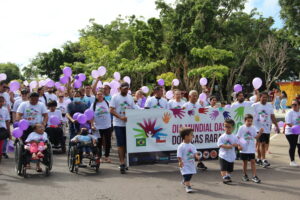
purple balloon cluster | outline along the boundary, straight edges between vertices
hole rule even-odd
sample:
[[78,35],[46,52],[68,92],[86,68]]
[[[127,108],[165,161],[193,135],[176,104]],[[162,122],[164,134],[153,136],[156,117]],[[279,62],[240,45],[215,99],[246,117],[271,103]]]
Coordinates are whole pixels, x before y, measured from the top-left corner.
[[29,126],[29,122],[27,120],[23,119],[18,122],[16,122],[13,124],[14,130],[12,132],[12,133],[15,138],[19,138],[22,137],[23,133],[23,131],[27,130]]
[[85,114],[79,113],[78,112],[73,115],[73,119],[77,121],[77,122],[81,124],[85,124],[88,121],[93,119],[94,117],[94,111],[90,109],[88,109],[83,113]]

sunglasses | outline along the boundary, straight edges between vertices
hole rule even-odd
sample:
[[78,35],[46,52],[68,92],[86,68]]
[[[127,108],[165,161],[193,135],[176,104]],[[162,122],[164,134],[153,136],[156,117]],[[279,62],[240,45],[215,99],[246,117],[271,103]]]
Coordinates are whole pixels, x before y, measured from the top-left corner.
[[292,104],[292,106],[298,106],[298,104]]
[[65,96],[59,96],[59,98],[63,98]]

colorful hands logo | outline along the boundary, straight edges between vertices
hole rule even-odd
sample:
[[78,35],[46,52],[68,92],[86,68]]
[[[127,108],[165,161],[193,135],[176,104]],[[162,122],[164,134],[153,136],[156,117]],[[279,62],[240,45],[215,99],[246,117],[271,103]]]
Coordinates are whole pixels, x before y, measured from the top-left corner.
[[211,112],[210,117],[212,120],[216,120],[216,119],[219,115],[219,111],[218,110],[214,110],[213,112],[212,110],[212,114]]
[[189,116],[194,116],[195,114],[194,110],[189,110],[188,113]]
[[208,112],[208,108],[199,108],[198,112],[201,114],[206,114]]
[[156,119],[152,121],[151,119],[145,120],[144,118],[143,123],[137,123],[137,124],[140,128],[141,129],[135,128],[133,130],[139,133],[133,136],[138,139],[145,138],[143,139],[150,138],[154,138],[156,139],[156,143],[165,143],[166,141],[167,134],[160,132],[164,129],[157,126],[156,125]]
[[200,116],[199,115],[195,115],[195,117],[194,118],[196,122],[200,122]]
[[164,112],[164,115],[162,119],[165,124],[168,124],[171,118],[171,117],[170,113],[166,112],[165,114]]
[[185,112],[184,110],[180,108],[175,108],[177,109],[169,109],[172,111],[175,118],[179,117],[181,120],[185,115],[184,116]]
[[237,108],[234,112],[236,113],[234,117],[234,120],[237,121],[242,121],[244,117],[244,113],[245,107],[241,107]]

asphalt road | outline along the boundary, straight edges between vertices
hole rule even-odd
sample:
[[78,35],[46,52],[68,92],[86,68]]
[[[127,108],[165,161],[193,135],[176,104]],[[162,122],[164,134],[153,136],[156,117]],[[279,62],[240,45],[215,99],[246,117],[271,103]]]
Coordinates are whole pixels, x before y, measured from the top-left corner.
[[[121,175],[118,168],[116,151],[112,152],[113,163],[109,164],[105,163],[101,165],[99,174],[96,174],[94,170],[88,169],[80,169],[79,174],[75,174],[68,171],[66,155],[55,155],[53,169],[50,176],[46,177],[33,171],[31,175],[25,179],[16,175],[14,168],[13,154],[9,160],[4,159],[0,165],[0,199],[10,200],[61,199],[83,200],[88,199],[134,200],[135,199],[171,199],[173,200],[182,199],[267,199],[277,200],[283,199],[296,200],[300,200],[300,168],[295,168],[289,167],[288,148],[287,141],[283,135],[278,135],[272,138],[270,151],[273,153],[268,155],[268,159],[272,165],[269,169],[258,168],[258,175],[262,180],[262,184],[257,184],[250,182],[245,183],[241,181],[241,161],[236,161],[232,185],[224,185],[220,180],[218,161],[207,161],[208,171],[202,171],[193,177],[192,182],[194,193],[190,194],[185,193],[184,187],[180,184],[181,176],[176,164],[165,164],[149,165],[130,167],[127,174]],[[297,158],[298,163],[300,163],[299,159]]]

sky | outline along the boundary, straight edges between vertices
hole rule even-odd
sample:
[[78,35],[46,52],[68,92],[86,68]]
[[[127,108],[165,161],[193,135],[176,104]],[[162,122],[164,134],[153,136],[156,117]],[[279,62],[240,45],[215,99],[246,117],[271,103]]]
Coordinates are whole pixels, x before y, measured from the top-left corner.
[[[18,64],[21,68],[25,66],[40,52],[48,52],[55,48],[59,48],[67,41],[77,41],[79,36],[78,30],[87,26],[90,18],[94,18],[98,24],[107,24],[116,18],[119,14],[123,16],[129,16],[134,14],[137,16],[144,16],[146,20],[151,17],[158,17],[159,13],[155,8],[155,0],[64,0],[0,0],[0,63],[11,62]],[[248,12],[255,8],[266,17],[272,16],[275,20],[274,27],[278,28],[282,27],[282,22],[279,17],[280,8],[278,4],[278,0],[248,0],[245,6],[245,11]],[[164,0],[172,4],[175,0]]]

